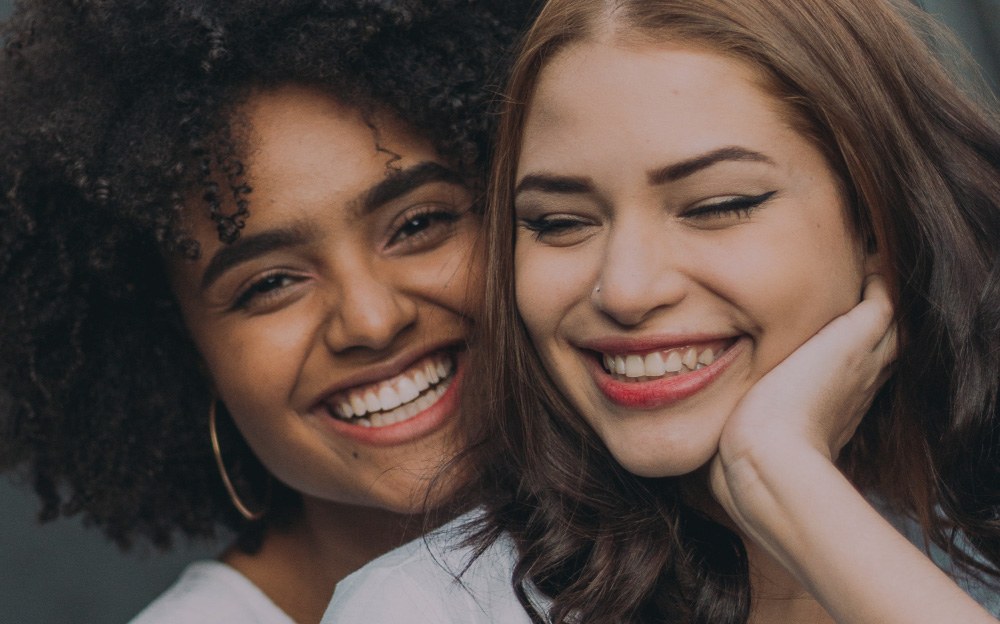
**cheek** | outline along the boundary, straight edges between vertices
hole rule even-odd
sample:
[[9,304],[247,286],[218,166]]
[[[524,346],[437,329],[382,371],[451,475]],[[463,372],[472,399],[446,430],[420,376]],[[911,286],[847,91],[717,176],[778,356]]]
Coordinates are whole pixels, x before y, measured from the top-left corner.
[[739,271],[744,277],[739,286],[739,298],[746,303],[744,308],[759,333],[756,355],[762,368],[768,369],[778,363],[836,317],[847,312],[859,302],[865,272],[861,248],[843,228],[829,226],[814,229],[815,236],[793,235],[757,247],[757,251],[734,255],[740,258]]
[[256,323],[244,322],[237,328],[218,328],[214,335],[199,344],[217,392],[233,412],[267,410],[284,401],[295,387],[296,377],[316,333],[314,315],[307,312],[314,302],[302,300],[283,312],[263,317]]
[[515,293],[518,311],[534,341],[544,352],[547,341],[553,337],[554,330],[567,307],[577,298],[577,288],[574,284],[575,275],[571,267],[560,260],[559,254],[546,253],[542,249],[529,244],[518,245],[515,254]]
[[422,257],[409,258],[399,263],[398,269],[393,269],[400,288],[457,315],[475,317],[482,286],[484,261],[475,248],[475,235],[459,236],[450,244]]

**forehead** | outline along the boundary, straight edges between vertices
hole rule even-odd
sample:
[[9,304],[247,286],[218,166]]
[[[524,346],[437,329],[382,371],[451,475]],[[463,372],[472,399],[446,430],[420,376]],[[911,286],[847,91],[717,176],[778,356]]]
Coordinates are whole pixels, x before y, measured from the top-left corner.
[[580,148],[614,136],[616,144],[627,145],[630,150],[664,150],[674,144],[688,151],[704,151],[725,143],[766,140],[769,132],[788,125],[782,103],[763,88],[764,78],[758,70],[742,61],[698,47],[664,44],[622,45],[605,42],[585,42],[565,48],[541,70],[529,107],[522,139],[521,162],[551,153],[564,158],[587,153]]
[[388,114],[368,114],[342,103],[321,91],[303,87],[287,86],[277,90],[258,93],[249,100],[243,110],[243,119],[248,126],[247,157],[248,177],[266,194],[271,194],[272,187],[285,186],[300,199],[308,199],[309,193],[359,192],[389,173],[392,167],[404,161],[437,160],[435,151],[428,141]]
[[[365,191],[398,168],[414,162],[439,160],[431,143],[390,115],[377,112],[369,114],[346,104],[319,89],[295,85],[287,85],[252,93],[234,115],[233,124],[240,139],[237,157],[243,166],[243,175],[251,191],[248,196],[250,207],[244,231],[251,232],[265,227],[274,219],[287,219],[294,210],[327,205],[331,213],[341,212],[347,218]],[[216,226],[199,195],[189,201],[183,225],[205,249],[219,245]],[[228,192],[229,182],[220,171],[215,182],[222,187],[220,212],[230,215],[237,210],[233,194]]]

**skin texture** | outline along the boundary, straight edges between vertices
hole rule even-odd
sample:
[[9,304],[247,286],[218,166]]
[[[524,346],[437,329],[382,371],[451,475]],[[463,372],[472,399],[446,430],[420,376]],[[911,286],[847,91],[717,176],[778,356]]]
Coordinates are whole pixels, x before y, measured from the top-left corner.
[[[423,527],[420,521],[406,516],[422,510],[429,481],[452,450],[451,436],[456,404],[444,399],[409,420],[376,431],[334,420],[322,401],[333,393],[391,378],[429,354],[462,351],[468,327],[468,280],[479,271],[470,253],[479,228],[470,193],[424,140],[419,140],[388,118],[377,120],[378,139],[360,114],[320,92],[297,86],[253,94],[242,111],[249,128],[248,176],[254,193],[253,214],[236,244],[220,244],[211,220],[190,214],[186,224],[203,249],[198,261],[175,260],[170,265],[173,287],[211,383],[245,439],[272,475],[303,494],[303,514],[289,529],[268,536],[259,557],[230,553],[228,561],[262,586],[277,587],[277,603],[294,615],[298,582],[316,587],[315,577],[326,580],[304,621],[317,620],[335,580]],[[428,163],[436,163],[441,175],[409,184],[400,195],[371,203],[371,188]],[[293,237],[230,263],[220,272],[206,270],[217,258],[277,232],[293,232]]]
[[[995,621],[882,518],[833,463],[887,377],[897,349],[891,299],[875,255],[866,256],[848,220],[838,181],[818,150],[794,129],[746,65],[701,49],[666,45],[637,47],[596,40],[566,48],[543,69],[527,117],[517,176],[516,214],[519,226],[515,257],[517,307],[545,365],[563,393],[626,469],[644,476],[691,476],[688,502],[735,529],[745,542],[754,594],[750,622],[986,622]],[[664,380],[615,381],[603,368],[600,354],[644,354],[650,351],[721,343],[727,345],[724,355],[706,368]],[[719,206],[746,197],[736,208]],[[709,153],[727,158],[705,162]]]
[[[829,321],[858,304],[866,268],[864,254],[848,220],[839,185],[819,151],[788,125],[773,101],[755,85],[750,69],[708,53],[674,48],[630,48],[582,44],[563,53],[543,71],[528,119],[518,172],[517,216],[520,221],[516,258],[518,307],[542,356],[563,391],[626,468],[643,476],[674,476],[692,472],[713,458],[727,417],[751,386]],[[726,367],[700,391],[679,400],[668,396],[643,407],[623,406],[602,392],[600,380],[608,375],[595,364],[594,352],[621,354],[706,344],[725,339],[732,357]],[[731,156],[672,180],[654,181],[655,172],[728,148],[739,148],[755,156]],[[572,192],[540,188],[523,182],[538,175],[580,179],[586,184]],[[774,193],[753,210],[706,211],[711,205]],[[531,231],[540,218],[558,223],[550,232]]]

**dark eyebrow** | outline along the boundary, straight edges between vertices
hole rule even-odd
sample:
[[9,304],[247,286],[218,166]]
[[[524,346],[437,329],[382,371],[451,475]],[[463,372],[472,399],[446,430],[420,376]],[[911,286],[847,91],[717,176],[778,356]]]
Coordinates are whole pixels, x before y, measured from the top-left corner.
[[590,178],[580,177],[563,176],[541,173],[543,174],[530,174],[524,177],[517,185],[515,189],[515,196],[523,192],[531,190],[549,193],[564,194],[579,194],[592,192],[593,186]]
[[[219,249],[209,262],[202,277],[201,288],[206,289],[227,270],[235,265],[245,262],[280,248],[305,245],[314,237],[307,228],[293,226],[240,237],[234,242]],[[382,180],[363,193],[360,199],[361,211],[367,213],[425,184],[439,181],[462,185],[467,182],[458,173],[436,162],[424,161],[404,169],[394,169]]]
[[[648,182],[652,185],[659,185],[686,177],[720,162],[729,161],[750,161],[774,164],[773,160],[764,154],[744,148],[732,146],[720,148],[709,153],[688,159],[647,173]],[[590,178],[582,177],[562,176],[542,173],[526,175],[515,188],[515,195],[530,190],[560,194],[588,193],[594,191]]]
[[266,254],[277,249],[304,245],[311,241],[313,236],[307,228],[300,226],[293,226],[288,228],[276,229],[250,235],[242,236],[232,243],[222,246],[211,258],[203,274],[201,281],[201,290],[207,289],[227,270],[234,266]]
[[445,182],[464,186],[468,182],[460,174],[434,161],[424,161],[404,169],[392,169],[383,180],[373,186],[362,195],[359,204],[362,213],[368,213],[387,203],[408,193],[415,189],[432,182]]
[[660,185],[668,182],[672,182],[691,175],[718,163],[726,161],[748,161],[774,164],[773,160],[762,153],[736,146],[728,146],[646,173],[650,185]]

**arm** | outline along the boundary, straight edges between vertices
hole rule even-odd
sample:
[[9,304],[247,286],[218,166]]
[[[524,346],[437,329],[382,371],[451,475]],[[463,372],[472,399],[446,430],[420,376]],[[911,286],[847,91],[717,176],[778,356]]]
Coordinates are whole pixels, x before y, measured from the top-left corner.
[[755,385],[727,421],[711,471],[712,491],[739,528],[793,574],[838,622],[846,624],[877,622],[909,624],[953,622],[995,624],[995,620],[890,525],[863,498],[836,467],[833,461],[855,430],[875,394],[888,375],[887,370],[896,353],[891,305],[882,280],[875,278],[867,285],[862,303],[833,321]]

